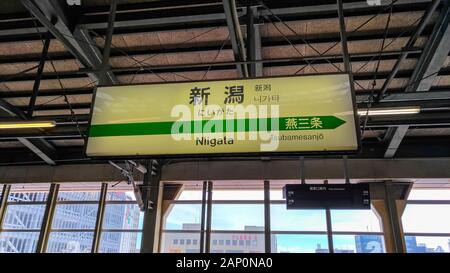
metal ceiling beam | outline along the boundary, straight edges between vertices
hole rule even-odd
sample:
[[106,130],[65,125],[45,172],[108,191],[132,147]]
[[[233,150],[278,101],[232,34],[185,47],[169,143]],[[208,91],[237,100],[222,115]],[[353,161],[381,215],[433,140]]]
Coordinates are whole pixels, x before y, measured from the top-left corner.
[[[413,47],[417,40],[420,36],[423,31],[430,21],[432,17],[440,2],[440,0],[434,0],[430,4],[427,10],[423,16],[415,32],[409,39],[404,48],[409,48]],[[408,56],[408,53],[404,53],[400,55],[400,56],[394,66],[390,74],[384,83],[381,89],[376,98],[376,101],[379,101],[385,94],[390,84],[397,74],[400,69],[400,66]]]
[[[410,79],[409,86],[410,87],[405,90],[412,93],[419,91],[429,91],[437,74],[441,69],[450,51],[450,13],[449,1],[443,1],[443,5],[438,20],[436,21],[434,29],[426,44],[421,56]],[[384,157],[390,158],[394,157],[408,129],[408,126],[398,126],[389,129],[386,134],[388,141],[387,148]],[[440,1],[434,0],[430,5],[429,11],[424,17],[422,22],[427,20],[427,16],[431,16],[429,13],[433,13]],[[382,89],[380,94],[382,98],[383,90],[385,89]],[[398,61],[393,71],[394,72],[397,66]],[[409,42],[407,47],[412,45]]]
[[259,21],[259,17],[258,13],[257,6],[252,6],[252,0],[247,0],[247,57],[248,55],[247,61],[251,62],[248,66],[249,76],[254,78],[255,77],[263,77],[263,65],[262,61],[261,42],[261,37]]
[[[152,28],[171,27],[169,28],[183,27],[187,24],[197,24],[197,27],[203,27],[213,21],[215,25],[225,19],[224,13],[209,13],[198,14],[196,6],[192,7],[193,15],[180,15],[180,10],[175,16],[170,10],[166,10],[167,14],[171,14],[172,16],[159,17],[150,16],[141,9],[135,11],[132,9],[126,10],[128,5],[121,5],[120,13],[128,13],[127,15],[137,12],[137,16],[128,16],[123,20],[118,20],[115,25],[120,30],[118,31],[141,28]],[[331,13],[332,15],[336,9],[336,5],[332,4],[317,4],[313,5],[277,8],[272,8],[275,15],[282,17],[286,17],[288,19],[314,15],[314,16],[323,18]],[[97,10],[92,10],[92,7],[87,7],[83,19],[84,23],[80,23],[80,27],[88,29],[101,30],[107,29],[107,23],[104,18],[104,14],[99,14]],[[36,37],[36,33],[45,33],[47,28],[39,26],[37,30],[35,27],[23,27],[15,28],[13,26],[0,29],[0,37],[17,37],[21,35],[27,35]],[[353,1],[355,2],[344,3],[344,10],[352,14],[359,15],[365,10],[371,11],[379,9],[380,7],[368,5],[365,1]],[[400,11],[405,8],[409,12],[415,5],[424,5],[432,0],[400,0],[393,5]],[[390,4],[390,0],[381,0],[382,7]],[[243,8],[238,8],[239,16],[245,14],[245,7]],[[185,14],[190,5],[186,4],[183,11]],[[282,3],[282,1],[277,1],[277,5],[282,7],[278,2]],[[155,2],[149,2],[150,7]],[[24,20],[29,20],[29,18],[21,18]],[[267,11],[263,11],[262,14],[267,13]],[[9,25],[9,22],[4,23]]]
[[43,73],[45,62],[47,57],[48,51],[50,44],[50,33],[47,33],[45,38],[45,42],[44,42],[40,60],[39,63],[33,87],[32,93],[30,99],[28,108],[27,113],[26,112],[28,118],[32,118],[39,90],[41,79],[41,77]]
[[409,82],[409,87],[405,90],[406,92],[427,91],[431,88],[434,81],[437,76],[437,74],[441,69],[450,51],[450,1],[444,1],[444,6],[441,12],[434,29],[425,47]]
[[[55,0],[21,0],[23,5],[61,42],[76,58],[83,66],[97,70],[101,68],[102,60],[102,55],[87,30],[80,27],[79,25],[75,26],[74,31],[71,31],[66,14],[59,1]],[[111,72],[105,72],[108,74],[105,78],[108,84],[116,84],[119,82]],[[96,71],[89,76],[95,80],[99,80],[102,76],[100,71]]]
[[[234,55],[236,61],[247,61],[246,55],[245,46],[241,31],[238,15],[237,13],[235,0],[223,0],[224,12],[229,32],[229,37],[231,42]],[[247,66],[239,64],[236,65],[239,75],[246,78],[249,76]]]
[[110,66],[109,62],[112,43],[112,39],[113,35],[115,18],[116,18],[117,4],[117,0],[112,0],[110,4],[110,9],[108,21],[108,26],[105,39],[102,60],[100,70],[100,75],[99,84],[104,85],[108,84],[110,82],[114,82],[114,79],[108,78],[112,74],[107,72],[110,70]]
[[[146,17],[142,18],[138,18],[131,20],[120,20],[116,22],[116,27],[121,28],[146,27],[158,27],[179,24],[179,25],[197,23],[201,23],[224,20],[225,18],[223,13],[215,13],[211,14],[206,14],[157,18]],[[314,14],[324,14],[336,11],[336,4],[328,4],[320,5],[313,5],[282,8],[271,8],[274,14],[281,17],[286,16],[302,16]],[[349,11],[375,8],[368,5],[366,1],[355,1],[348,3],[344,3],[344,9]],[[108,25],[104,22],[88,22],[80,24],[84,27],[91,29],[106,29]],[[413,4],[421,4],[430,2],[432,0],[400,0],[393,6],[409,6]],[[237,9],[239,16],[245,15],[246,11],[245,7]],[[382,0],[382,5],[386,5],[390,4],[390,0]],[[267,11],[261,11],[261,15],[269,15]]]
[[[51,144],[46,141],[42,139],[28,139],[21,137],[17,139],[32,151],[49,165],[56,165],[55,161],[57,158],[57,153],[55,148]],[[12,117],[24,120],[28,119],[27,115],[22,111],[16,107],[10,104],[4,100],[0,98],[0,110],[2,110],[7,114]]]

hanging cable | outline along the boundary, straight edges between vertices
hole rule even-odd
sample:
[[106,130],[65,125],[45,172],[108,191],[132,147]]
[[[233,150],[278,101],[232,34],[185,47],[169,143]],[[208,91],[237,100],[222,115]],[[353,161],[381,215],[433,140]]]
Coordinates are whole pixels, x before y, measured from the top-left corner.
[[364,121],[361,133],[361,139],[364,139],[364,134],[365,130],[368,120],[370,108],[371,108],[374,97],[375,92],[374,92],[376,84],[378,72],[379,72],[379,68],[381,61],[382,54],[386,40],[390,23],[393,10],[392,5],[388,16],[387,21],[385,26],[383,39],[381,45],[378,56],[378,60],[377,64],[375,68],[374,75],[372,82],[371,94],[370,94]]

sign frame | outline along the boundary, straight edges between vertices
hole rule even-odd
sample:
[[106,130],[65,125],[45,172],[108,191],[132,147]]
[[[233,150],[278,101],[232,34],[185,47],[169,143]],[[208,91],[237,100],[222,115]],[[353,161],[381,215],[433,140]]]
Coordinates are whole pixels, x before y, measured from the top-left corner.
[[[367,210],[371,209],[371,196],[370,183],[363,183],[319,184],[286,184],[283,188],[283,196],[286,200],[286,210],[315,209],[351,210]],[[314,199],[301,200],[304,195],[319,197],[320,195],[320,199]],[[289,190],[293,191],[294,196],[287,196]],[[300,196],[295,196],[296,191]]]
[[[338,73],[314,73],[306,75],[296,75],[298,76],[286,75],[265,77],[247,78],[235,78],[212,80],[188,81],[172,81],[153,83],[118,84],[116,85],[99,85],[94,87],[92,100],[90,108],[87,135],[87,141],[85,141],[83,152],[84,152],[85,157],[93,159],[150,159],[167,159],[171,158],[176,159],[183,159],[190,158],[194,159],[203,158],[234,158],[275,157],[279,156],[286,157],[312,156],[329,155],[352,155],[360,153],[362,149],[360,124],[357,110],[356,97],[354,89],[354,84],[349,73],[340,72]],[[268,152],[233,153],[207,153],[185,154],[172,154],[150,155],[131,155],[109,156],[91,156],[87,155],[87,149],[91,127],[97,92],[97,87],[118,87],[123,86],[158,85],[182,83],[199,83],[231,81],[251,79],[259,79],[288,78],[297,77],[320,76],[325,76],[327,75],[347,75],[349,79],[351,97],[353,108],[353,112],[356,135],[356,150],[326,151],[304,151],[296,152],[290,151]]]

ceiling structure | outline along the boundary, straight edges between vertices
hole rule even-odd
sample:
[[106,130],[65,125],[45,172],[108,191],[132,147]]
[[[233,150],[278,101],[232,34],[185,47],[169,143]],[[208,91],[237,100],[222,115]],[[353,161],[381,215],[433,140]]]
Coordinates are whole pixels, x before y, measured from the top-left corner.
[[[342,16],[338,14],[338,1],[239,1],[221,0],[165,1],[123,0],[111,5],[115,1],[83,0],[81,6],[68,6],[66,1],[50,0],[26,0],[18,1],[9,0],[1,2],[0,27],[0,120],[56,120],[56,128],[41,130],[0,131],[0,164],[58,164],[78,162],[93,162],[83,156],[93,91],[96,85],[152,83],[158,82],[189,81],[289,75],[303,75],[345,72],[347,65],[351,67],[358,108],[371,108],[421,106],[421,114],[375,117],[361,116],[363,152],[352,157],[373,158],[419,157],[449,157],[450,151],[450,1],[413,0],[381,1],[381,5],[370,5],[365,1],[343,1]],[[342,32],[340,22],[345,23],[346,31]]]

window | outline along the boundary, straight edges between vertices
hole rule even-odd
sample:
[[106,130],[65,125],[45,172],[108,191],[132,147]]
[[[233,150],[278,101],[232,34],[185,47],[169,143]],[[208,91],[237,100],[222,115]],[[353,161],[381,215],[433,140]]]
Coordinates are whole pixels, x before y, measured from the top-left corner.
[[164,219],[164,229],[175,230],[200,230],[201,210],[201,204],[172,204],[169,208]]
[[450,204],[446,205],[438,204],[408,204],[404,212],[402,219],[404,232],[409,233],[450,233],[450,222],[449,218],[443,215],[449,215],[450,211]]
[[327,227],[326,222],[325,210],[287,210],[285,204],[272,204],[271,207],[271,230],[274,231],[326,231]]
[[138,253],[140,252],[142,236],[142,232],[112,231],[102,231],[100,243],[99,252],[104,253]]
[[272,236],[271,248],[273,253],[328,253],[328,241],[326,235],[317,235],[295,234],[276,234]]
[[335,253],[385,253],[384,240],[383,235],[360,234],[358,235],[333,235],[333,244]]
[[91,253],[92,241],[94,236],[94,232],[73,232],[70,231],[66,232],[51,232],[48,244],[47,253]]
[[[199,242],[200,238],[200,226],[202,206],[201,204],[202,192],[202,183],[185,183],[182,187],[178,184],[165,183],[164,188],[166,189],[172,187],[179,191],[176,200],[163,200],[162,223],[162,231],[160,235],[160,241],[159,252],[166,253],[200,253],[200,246]],[[176,245],[174,239],[178,239]]]
[[429,253],[450,252],[450,219],[447,217],[450,213],[450,189],[426,189],[414,188],[411,192],[404,212],[402,218],[403,227],[407,252],[414,253]]
[[333,234],[333,244],[335,253],[381,253],[385,252],[384,238],[383,238],[381,221],[380,219],[373,210],[331,210],[331,218]]
[[77,229],[87,229],[94,230],[97,216],[98,204],[58,204],[57,203],[53,220],[52,229],[62,229],[66,230]]
[[39,232],[4,232],[4,231],[0,233],[0,253],[33,253],[36,251],[37,243],[39,236]]
[[127,188],[117,189],[109,189],[106,196],[106,200],[99,250],[102,253],[139,253],[142,239],[143,215],[138,205],[133,191],[131,187]]
[[97,183],[82,184],[74,183],[61,184],[58,194],[56,206],[47,247],[47,252],[52,253],[87,253],[91,251],[99,204],[100,191],[101,185]]
[[[237,253],[235,252],[244,253],[264,253],[265,250],[264,233],[256,233],[234,232],[212,232],[211,235],[212,242],[211,249],[211,253]],[[253,245],[248,243],[253,240],[259,243]]]
[[332,231],[344,231],[367,232],[381,232],[381,222],[379,218],[374,211],[370,210],[331,210],[332,226]]
[[46,200],[48,196],[49,184],[16,184],[11,186],[11,190],[7,201],[5,214],[3,223],[1,227],[0,238],[0,253],[32,253],[36,251],[37,243],[44,215]]
[[[97,183],[68,183],[60,185],[54,212],[46,252],[59,252],[68,253],[91,252],[95,227],[97,220],[101,185]],[[46,183],[40,184],[18,184],[12,185],[5,212],[5,217],[0,232],[0,252],[35,252],[46,208],[50,185]],[[99,251],[112,253],[119,252],[139,252],[141,239],[142,215],[136,203],[132,190],[121,185],[121,189],[116,189],[112,192],[107,192],[107,201],[103,221],[103,228],[99,235],[100,239]]]
[[244,231],[255,230],[264,231],[264,208],[262,204],[213,204],[212,209],[212,219],[211,230],[229,230]]
[[[272,252],[311,253],[335,252],[344,253],[361,253],[384,252],[384,238],[380,219],[372,210],[332,210],[330,223],[327,223],[327,213],[325,209],[306,210],[287,210],[282,194],[283,182],[275,181],[270,192],[271,197],[270,204],[270,240]],[[212,200],[210,253],[265,253],[265,226],[263,181],[240,181],[232,186],[221,182],[213,183]],[[188,183],[187,186],[177,185],[185,190],[180,191],[176,200],[165,200],[163,218],[160,252],[185,253],[194,249],[187,246],[189,238],[195,246],[194,240],[200,239],[200,225],[202,214],[202,205],[201,200],[202,190],[198,188],[202,183],[196,184],[197,188],[193,187],[194,183]],[[328,250],[328,225],[332,225],[333,229],[332,239],[334,244],[334,249]],[[183,238],[184,246],[180,246],[182,239],[175,245],[174,238]],[[205,218],[209,215],[207,211],[203,211]],[[201,250],[198,245],[197,251]]]

